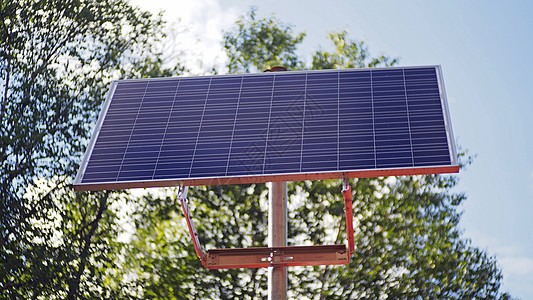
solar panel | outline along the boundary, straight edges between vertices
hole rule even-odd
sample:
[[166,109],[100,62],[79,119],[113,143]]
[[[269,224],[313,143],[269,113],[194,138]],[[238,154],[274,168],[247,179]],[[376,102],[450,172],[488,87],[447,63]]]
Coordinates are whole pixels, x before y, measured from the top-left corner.
[[281,72],[252,74],[124,80],[113,82],[74,184],[76,190],[119,189],[123,188],[186,185],[232,184],[273,181],[306,180],[458,172],[458,165],[440,66]]

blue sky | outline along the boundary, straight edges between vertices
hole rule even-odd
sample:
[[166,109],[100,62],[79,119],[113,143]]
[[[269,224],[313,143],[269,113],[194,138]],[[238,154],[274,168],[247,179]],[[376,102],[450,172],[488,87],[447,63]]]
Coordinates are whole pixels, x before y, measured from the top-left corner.
[[278,19],[294,26],[295,31],[308,33],[300,53],[307,56],[319,47],[329,48],[326,36],[329,31],[347,29],[351,38],[366,41],[373,55],[384,54],[400,57],[400,66],[442,65],[455,137],[459,145],[475,155],[474,163],[459,174],[461,182],[457,190],[466,193],[468,198],[462,208],[464,236],[471,239],[474,245],[486,250],[491,255],[496,256],[504,275],[504,290],[524,299],[533,299],[533,123],[533,16],[533,1],[328,1],[324,1],[222,0],[173,1],[167,0],[133,1],[144,9],[167,10],[166,18],[172,23],[181,18],[176,48],[195,51],[181,57],[191,65],[198,65],[194,72],[202,72],[201,60],[206,68],[211,64],[223,65],[225,59],[220,46],[221,30],[230,28],[235,20],[252,6],[257,6],[260,17],[275,14]]

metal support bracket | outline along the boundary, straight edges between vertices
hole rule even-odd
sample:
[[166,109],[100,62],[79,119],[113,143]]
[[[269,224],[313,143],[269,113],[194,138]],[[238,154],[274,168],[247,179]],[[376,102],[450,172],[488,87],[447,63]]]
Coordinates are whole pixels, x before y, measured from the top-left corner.
[[250,268],[256,268],[277,266],[281,267],[298,266],[331,265],[338,265],[348,263],[349,259],[345,245],[321,245],[317,246],[299,246],[277,247],[257,247],[229,249],[213,249],[208,251],[207,262],[207,269],[213,269]]
[[204,267],[206,267],[206,259],[207,255],[205,251],[198,238],[198,234],[195,227],[192,219],[192,215],[189,208],[187,199],[188,187],[186,186],[184,187],[179,187],[178,192],[178,197],[181,203],[182,209],[185,216],[190,234],[192,238],[193,244],[197,255],[200,259]]
[[205,268],[210,269],[256,268],[278,266],[282,267],[297,266],[332,265],[348,264],[354,249],[353,220],[351,187],[348,179],[344,179],[342,192],[345,206],[348,247],[344,245],[291,246],[283,247],[259,247],[224,249],[211,249],[206,252],[200,243],[192,218],[192,216],[187,202],[187,198],[188,187],[180,187],[178,191],[178,196],[185,216],[196,253]]

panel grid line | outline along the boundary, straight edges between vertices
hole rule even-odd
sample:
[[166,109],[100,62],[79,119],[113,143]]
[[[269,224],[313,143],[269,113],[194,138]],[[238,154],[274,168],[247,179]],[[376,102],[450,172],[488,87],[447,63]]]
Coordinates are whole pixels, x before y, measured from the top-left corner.
[[305,115],[306,111],[307,93],[307,87],[308,75],[306,72],[305,77],[304,90],[304,94],[303,101],[304,99],[303,108],[302,120],[301,141],[300,162],[300,164],[299,171],[302,172],[303,160],[303,150],[304,138],[305,130],[304,132],[305,126]]
[[411,124],[410,120],[409,109],[408,99],[407,88],[405,73],[405,69],[402,69],[403,79],[404,86],[405,100],[406,106],[407,118],[409,133],[409,140],[411,151],[412,166],[416,165],[415,164],[414,154],[412,142]]
[[203,120],[204,118],[208,100],[209,98],[209,92],[211,87],[212,79],[213,78],[210,78],[207,90],[203,109],[202,114],[199,125],[195,145],[192,156],[190,165],[188,178],[190,178],[192,173],[193,166],[196,153],[199,139],[202,127]]
[[118,181],[119,177],[121,173],[124,162],[133,134],[141,109],[143,103],[145,98],[148,87],[150,82],[147,82],[145,87],[141,101],[138,108],[134,123],[130,133],[126,147],[124,151],[123,158],[122,156],[120,167],[119,167],[115,181]]
[[229,169],[231,154],[235,132],[235,129],[237,121],[237,116],[239,109],[240,100],[241,98],[244,77],[245,76],[241,77],[241,81],[239,91],[239,93],[235,110],[235,114],[232,132],[229,149],[228,152],[228,156],[225,174],[227,176]]
[[165,129],[161,143],[156,162],[152,176],[152,180],[153,178],[154,180],[157,169],[159,162],[160,157],[163,147],[167,133],[170,120],[174,107],[176,100],[181,80],[178,80],[178,84],[177,84],[172,103],[168,116]]
[[272,112],[273,100],[274,96],[275,84],[276,75],[273,74],[273,79],[271,97],[269,112],[269,115],[267,125],[267,129],[265,141],[265,146],[263,163],[262,174],[264,174],[265,170],[266,161],[268,145],[268,141],[270,129],[271,116]]
[[370,71],[370,81],[371,97],[372,117],[373,142],[374,158],[374,168],[377,168],[377,155],[376,144],[376,140],[375,135],[376,137],[375,126],[375,119],[374,102],[374,98],[373,79],[373,73],[371,69]]

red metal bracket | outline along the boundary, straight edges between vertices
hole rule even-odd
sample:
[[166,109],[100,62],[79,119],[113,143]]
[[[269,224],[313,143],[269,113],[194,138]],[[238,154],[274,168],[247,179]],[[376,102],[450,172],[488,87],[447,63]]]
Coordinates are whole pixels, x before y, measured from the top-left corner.
[[197,233],[192,219],[192,215],[188,206],[187,199],[188,187],[187,186],[183,187],[179,187],[178,192],[178,197],[181,203],[182,209],[185,216],[190,234],[192,238],[193,244],[197,255],[200,259],[204,267],[207,267],[206,262],[206,254],[202,246],[199,241],[198,237],[198,233]]
[[223,249],[213,249],[208,251],[207,258],[207,269],[251,268],[270,267],[274,266],[278,267],[299,266],[330,265],[336,265],[345,264],[349,262],[347,250],[345,245],[321,245],[317,246],[300,246],[278,247],[257,247],[245,248]]
[[348,247],[344,245],[293,246],[285,247],[259,247],[224,249],[211,249],[206,252],[200,243],[198,237],[186,199],[187,195],[188,187],[180,187],[178,196],[187,222],[197,256],[201,259],[202,265],[208,269],[256,268],[264,267],[281,266],[285,267],[295,266],[333,265],[348,264],[354,249],[353,220],[351,187],[348,179],[344,179],[342,192],[345,206]]

